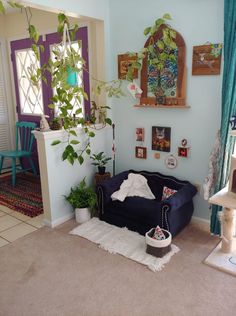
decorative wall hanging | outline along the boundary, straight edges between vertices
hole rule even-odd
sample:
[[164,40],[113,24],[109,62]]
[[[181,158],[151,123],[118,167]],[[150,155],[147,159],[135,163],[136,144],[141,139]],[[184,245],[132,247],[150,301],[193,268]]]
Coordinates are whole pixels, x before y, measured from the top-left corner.
[[135,149],[135,156],[136,158],[145,159],[147,158],[147,148],[145,147],[136,146]]
[[[143,60],[141,74],[141,88],[143,92],[140,100],[140,104],[151,105],[185,106],[186,88],[186,84],[185,49],[185,43],[181,35],[167,25],[164,24],[159,27],[158,31],[149,37],[145,44],[144,49],[148,48],[148,52]],[[163,56],[164,60],[163,65],[155,64],[156,55]],[[169,36],[173,42],[174,40],[174,45],[167,46],[164,39]],[[153,46],[152,53],[150,53],[150,47]]]
[[178,155],[179,157],[183,157],[187,158],[188,156],[189,151],[189,147],[187,147],[187,139],[182,139],[181,144],[183,146],[178,147]]
[[136,128],[136,141],[143,142],[144,140],[144,135],[145,131],[144,128]]
[[[132,65],[133,62],[137,60],[137,57],[135,56],[131,56],[128,54],[120,54],[122,55],[118,55],[118,78],[121,79],[126,79],[126,76],[128,71],[128,67]],[[132,73],[133,79],[139,78],[138,77],[138,71],[135,67],[133,70],[133,75]]]
[[160,159],[160,153],[155,153],[154,156],[155,159]]
[[141,98],[142,91],[140,87],[134,82],[130,83],[129,83],[127,87],[128,90],[133,97],[134,99],[139,98]]
[[220,74],[221,62],[222,48],[222,44],[211,44],[207,45],[195,46],[193,48],[192,73],[192,75],[216,75]]
[[170,142],[171,134],[171,129],[170,127],[166,127],[154,126],[152,128],[152,150],[156,150],[166,152],[170,152],[170,146],[171,140]]
[[171,154],[170,155],[166,157],[165,162],[166,167],[170,169],[173,169],[177,167],[177,160],[175,156]]

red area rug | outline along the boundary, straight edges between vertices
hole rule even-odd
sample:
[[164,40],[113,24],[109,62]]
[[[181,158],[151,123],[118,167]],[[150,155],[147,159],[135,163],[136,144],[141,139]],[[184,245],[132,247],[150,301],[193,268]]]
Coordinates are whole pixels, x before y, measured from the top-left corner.
[[0,204],[19,212],[23,214],[31,217],[35,217],[43,213],[43,209],[42,196],[41,191],[40,178],[29,174],[17,174],[16,185],[15,187],[12,186],[11,181],[11,176],[8,176],[0,178]]

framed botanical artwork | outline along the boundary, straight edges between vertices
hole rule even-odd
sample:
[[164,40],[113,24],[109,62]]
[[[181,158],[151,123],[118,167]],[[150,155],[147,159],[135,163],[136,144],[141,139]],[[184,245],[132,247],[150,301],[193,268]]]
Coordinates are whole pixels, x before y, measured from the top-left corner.
[[136,158],[145,159],[147,158],[147,148],[145,147],[136,146],[135,149],[135,156]]
[[169,127],[153,126],[152,129],[152,150],[154,150],[166,152],[170,152],[171,140],[171,128]]
[[[135,61],[137,60],[137,56],[131,56],[128,54],[120,54],[122,55],[118,55],[118,78],[121,79],[126,79],[126,77],[128,70],[129,65],[130,65]],[[133,79],[137,79],[138,77],[138,71],[139,70],[135,69],[133,71]]]
[[136,128],[136,141],[144,142],[144,130],[145,132],[144,128]]
[[195,46],[193,48],[192,73],[192,75],[216,75],[220,74],[221,65],[222,45],[223,44],[211,44],[207,45]]

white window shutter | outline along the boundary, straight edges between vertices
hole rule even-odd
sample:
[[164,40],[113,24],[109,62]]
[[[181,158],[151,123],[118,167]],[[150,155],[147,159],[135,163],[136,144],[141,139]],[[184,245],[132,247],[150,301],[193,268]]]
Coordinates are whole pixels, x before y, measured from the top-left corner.
[[10,146],[10,130],[9,125],[8,112],[6,94],[6,90],[4,76],[3,62],[2,45],[0,41],[0,151],[7,150],[9,150]]

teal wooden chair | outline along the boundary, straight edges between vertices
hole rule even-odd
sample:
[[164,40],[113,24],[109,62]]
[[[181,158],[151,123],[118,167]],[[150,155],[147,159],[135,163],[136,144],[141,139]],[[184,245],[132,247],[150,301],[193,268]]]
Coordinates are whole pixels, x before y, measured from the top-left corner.
[[[0,151],[0,173],[1,175],[1,171],[6,168],[3,168],[3,167],[4,158],[10,158],[12,161],[12,185],[15,186],[16,182],[16,174],[17,170],[23,171],[32,170],[35,175],[37,174],[36,171],[32,158],[32,149],[33,143],[35,139],[34,135],[30,132],[36,128],[36,123],[30,122],[17,122],[16,125],[16,150],[14,151]],[[27,168],[27,169],[23,167],[23,158],[27,158],[29,160],[30,168]],[[17,158],[21,164],[17,165],[16,163]],[[20,148],[19,150],[19,146],[20,144]]]

